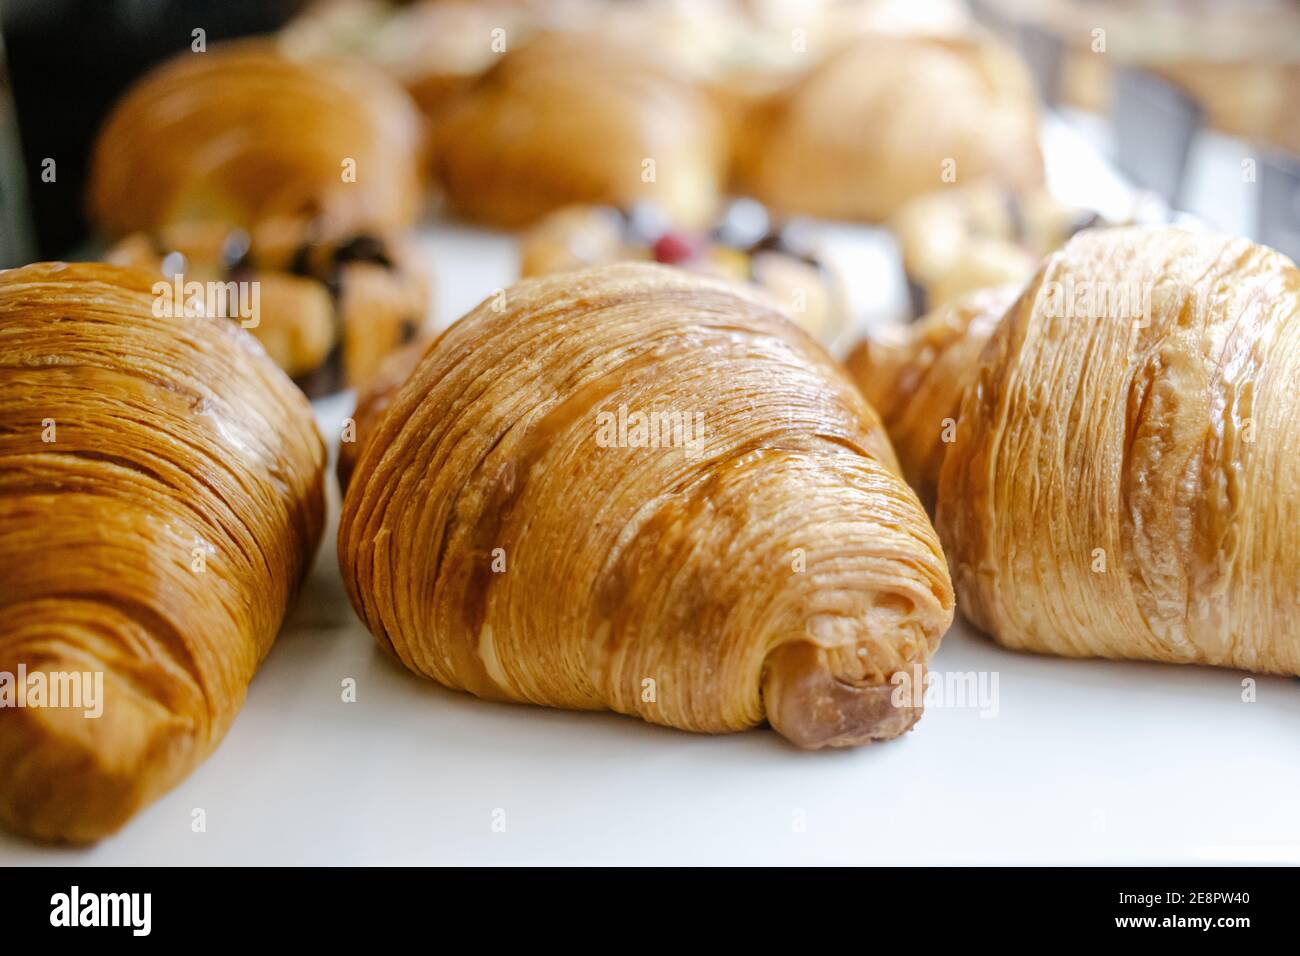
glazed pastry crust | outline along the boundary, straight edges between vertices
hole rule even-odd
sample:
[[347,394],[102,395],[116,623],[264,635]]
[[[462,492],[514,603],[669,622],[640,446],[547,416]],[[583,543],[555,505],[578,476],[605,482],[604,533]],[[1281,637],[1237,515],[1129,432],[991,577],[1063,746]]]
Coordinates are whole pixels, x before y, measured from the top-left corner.
[[17,832],[47,840],[86,842],[103,837],[194,769],[220,741],[242,704],[249,680],[269,649],[321,533],[324,449],[305,399],[245,332],[226,319],[154,317],[150,276],[106,265],[39,264],[0,273],[0,602],[0,671],[103,672],[103,716],[88,720],[80,709],[0,708],[0,821]]
[[868,401],[879,413],[897,454],[904,475],[928,510],[934,508],[940,471],[948,443],[956,437],[956,423],[965,391],[977,372],[979,355],[1002,317],[1023,288],[1018,284],[970,292],[940,308],[888,338],[882,335],[862,340],[846,358],[846,367]]
[[[879,420],[825,352],[779,312],[741,287],[658,266],[625,264],[526,281],[506,291],[504,310],[487,301],[438,338],[361,445],[339,526],[340,566],[353,604],[380,644],[417,673],[485,698],[588,710],[607,709],[695,732],[738,732],[765,720],[802,747],[845,746],[897,735],[919,718],[919,707],[895,706],[890,679],[898,671],[923,668],[951,620],[952,602],[944,559],[920,504],[900,476]],[[697,449],[601,443],[599,415],[630,409],[703,416],[703,439]]]
[[756,126],[745,155],[738,157],[740,178],[762,202],[781,213],[867,221],[885,220],[910,198],[944,186],[944,161],[955,160],[956,183],[993,179],[1014,190],[1041,183],[1043,172],[1037,137],[1036,99],[1029,74],[1012,53],[985,39],[869,35],[817,68],[791,89],[778,94],[752,119]]
[[[525,225],[554,210],[576,203],[603,203],[627,208],[646,201],[663,209],[671,221],[689,227],[704,226],[716,210],[727,158],[720,123],[708,98],[637,47],[591,35],[547,33],[502,56],[468,94],[438,119],[434,150],[439,175],[452,209],[468,218],[505,228]],[[653,160],[653,181],[646,181],[646,160]]]
[[[939,481],[937,518],[964,614],[1006,646],[1054,654],[1213,664],[1271,673],[1300,674],[1300,456],[1300,412],[1294,394],[1300,375],[1300,273],[1287,258],[1248,241],[1165,228],[1124,228],[1084,232],[1054,254],[992,335],[962,402],[956,441],[949,446]],[[1054,289],[1104,289],[1121,281],[1152,289],[1149,321],[1114,294],[1085,314],[1066,314]]]
[[[416,218],[421,200],[420,165],[421,118],[405,92],[385,75],[356,62],[297,61],[277,54],[270,44],[244,40],[202,53],[184,53],[146,75],[117,104],[96,141],[91,162],[89,201],[92,220],[111,238],[176,222],[215,220],[250,228],[264,220],[280,217],[319,219],[341,229],[408,227]],[[346,181],[344,162],[355,161],[355,181]]]

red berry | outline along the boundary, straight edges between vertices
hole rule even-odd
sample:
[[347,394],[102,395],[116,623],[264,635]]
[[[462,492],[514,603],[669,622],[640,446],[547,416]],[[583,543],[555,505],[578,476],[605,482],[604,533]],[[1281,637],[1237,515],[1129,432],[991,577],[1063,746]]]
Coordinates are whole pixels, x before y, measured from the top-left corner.
[[702,243],[699,237],[684,233],[670,231],[659,237],[653,245],[653,255],[656,262],[673,265],[690,261],[700,255]]

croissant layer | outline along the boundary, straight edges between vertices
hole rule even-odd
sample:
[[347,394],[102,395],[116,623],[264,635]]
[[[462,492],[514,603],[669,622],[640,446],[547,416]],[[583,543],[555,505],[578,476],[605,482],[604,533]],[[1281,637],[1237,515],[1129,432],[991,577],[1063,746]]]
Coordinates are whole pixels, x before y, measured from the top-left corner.
[[964,394],[954,441],[947,448],[939,480],[937,518],[965,615],[1008,646],[1056,654],[1202,663],[1284,674],[1300,674],[1300,408],[1295,398],[1300,375],[1300,271],[1284,256],[1248,241],[1169,228],[1126,228],[1084,232],[1051,258],[991,335]]
[[[801,746],[843,746],[896,735],[913,724],[921,708],[890,694],[893,674],[925,664],[952,617],[952,596],[939,544],[915,496],[903,482],[879,421],[840,370],[811,339],[763,300],[736,286],[653,265],[620,265],[525,281],[470,313],[435,342],[360,443],[338,533],[341,567],[353,603],[379,642],[415,672],[482,697],[578,709],[608,709],[695,732],[739,731],[765,720]],[[642,426],[659,421],[657,438]]]
[[305,400],[246,332],[227,319],[155,316],[149,276],[105,265],[40,264],[0,273],[0,591],[0,672],[67,687],[86,680],[79,692],[99,698],[76,707],[56,706],[53,698],[0,708],[0,822],[38,839],[89,842],[118,829],[134,812],[182,779],[215,747],[235,717],[256,667],[268,651],[321,532],[323,447]]

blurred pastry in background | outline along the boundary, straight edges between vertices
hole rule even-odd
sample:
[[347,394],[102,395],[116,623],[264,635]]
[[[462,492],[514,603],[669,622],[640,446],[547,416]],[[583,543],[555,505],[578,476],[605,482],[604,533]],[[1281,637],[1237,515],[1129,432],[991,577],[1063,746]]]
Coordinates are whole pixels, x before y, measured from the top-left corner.
[[764,148],[759,138],[767,106],[813,69],[864,36],[884,34],[958,36],[971,30],[972,20],[962,0],[737,0],[733,3],[701,4],[706,8],[731,10],[731,20],[720,19],[710,32],[719,42],[708,48],[709,58],[695,58],[691,63],[700,83],[713,97],[724,120],[732,150],[733,179],[744,179],[744,158]]
[[311,5],[281,30],[278,41],[281,49],[291,55],[311,57],[345,57],[362,59],[384,70],[403,85],[426,115],[434,116],[449,100],[466,89],[505,50],[521,44],[542,25],[567,23],[574,18],[566,11],[578,5],[570,2],[547,5],[516,0],[428,0],[403,6],[372,0],[324,0]]
[[674,227],[662,213],[644,204],[626,212],[607,206],[572,206],[554,212],[520,235],[521,275],[530,277],[622,261],[651,261],[683,268],[688,271],[755,284],[808,331],[827,342],[845,325],[847,300],[837,271],[808,243],[800,243],[790,230],[773,225],[763,205],[751,199],[739,199],[729,203],[710,230],[691,230]]
[[[161,280],[189,282],[200,301],[193,304],[205,314],[236,319],[259,340],[270,356],[312,399],[365,382],[390,352],[415,339],[428,326],[430,283],[410,243],[398,237],[361,232],[340,239],[320,236],[305,221],[295,231],[282,219],[253,232],[213,222],[180,224],[127,236],[105,254],[105,261],[142,269]],[[242,282],[250,291],[255,310],[236,311]]]
[[890,221],[900,252],[914,315],[921,315],[970,291],[1008,283],[1021,285],[1034,273],[1041,259],[1082,229],[1103,224],[1097,213],[1059,202],[1044,190],[1036,189],[1019,194],[991,181],[972,185],[940,189],[911,200]]
[[94,146],[89,181],[89,203],[92,220],[110,238],[178,223],[214,221],[250,229],[272,218],[319,220],[328,231],[401,228],[412,224],[421,209],[421,116],[406,93],[387,76],[359,62],[293,61],[262,41],[243,41],[196,53],[185,52],[147,74],[116,104]]
[[1254,139],[1300,154],[1300,121],[1295,105],[1300,95],[1300,6],[1291,0],[1082,0],[990,0],[1006,16],[1030,21],[1060,38],[1064,47],[1061,69],[1062,98],[1069,104],[1105,114],[1110,108],[1113,90],[1113,71],[1116,66],[1138,66],[1149,70],[1187,93],[1203,108],[1207,125],[1230,135]]
[[675,74],[668,62],[636,46],[586,33],[546,33],[500,57],[497,63],[441,115],[434,134],[435,165],[452,210],[470,220],[512,228],[532,223],[551,211],[576,203],[600,203],[625,207],[649,202],[663,209],[672,221],[693,229],[704,226],[715,215],[727,159],[721,123],[708,97]]
[[889,218],[908,200],[949,183],[965,184],[991,178],[1011,190],[1024,191],[1042,182],[1043,168],[1039,146],[1036,96],[1030,76],[1016,54],[983,37],[898,36],[874,35],[860,38],[790,88],[774,96],[754,117],[754,130],[737,162],[741,184],[780,214],[801,213],[836,219],[879,221]]

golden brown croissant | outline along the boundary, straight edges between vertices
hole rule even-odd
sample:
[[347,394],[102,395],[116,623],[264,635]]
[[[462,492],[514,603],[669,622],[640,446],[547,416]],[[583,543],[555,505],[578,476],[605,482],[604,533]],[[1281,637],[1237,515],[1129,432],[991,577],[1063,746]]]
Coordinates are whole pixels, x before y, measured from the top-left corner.
[[557,208],[576,203],[606,203],[626,208],[645,201],[662,207],[671,221],[692,227],[705,224],[716,210],[726,159],[719,120],[709,100],[642,49],[606,38],[577,33],[545,33],[503,56],[465,95],[441,116],[435,134],[437,168],[452,208],[469,218],[501,226],[522,226]]
[[346,491],[366,438],[373,434],[378,423],[435,338],[431,333],[427,333],[387,356],[358,392],[356,406],[351,419],[351,428],[345,428],[340,441],[336,471],[340,488]]
[[[9,696],[0,711],[0,822],[19,832],[43,839],[84,842],[104,837],[192,771],[216,746],[237,714],[254,671],[267,652],[318,541],[322,523],[324,450],[306,401],[247,334],[225,319],[155,316],[150,276],[106,265],[38,264],[0,273],[0,592],[0,674],[48,687],[41,707]],[[55,705],[52,689],[61,682],[68,694]]]
[[946,185],[993,179],[1012,189],[1023,189],[1042,181],[1042,160],[1038,145],[1035,93],[1028,73],[1012,53],[985,39],[876,35],[861,39],[817,68],[792,88],[778,94],[756,118],[743,155],[737,158],[740,177],[758,198],[782,213],[803,213],[833,218],[875,221],[885,219],[910,198]]
[[1293,451],[1300,442],[1300,271],[1282,255],[1246,240],[1166,228],[1130,227],[1083,232],[1052,257],[997,325],[972,371],[939,477],[936,521],[946,548],[964,614],[1006,646],[1056,654],[1211,664],[1271,673],[1300,674],[1300,460]]
[[901,478],[879,421],[841,371],[805,333],[744,287],[654,265],[624,264],[525,281],[477,308],[437,339],[360,445],[360,457],[345,496],[339,534],[340,564],[352,602],[380,644],[415,672],[482,697],[578,709],[608,709],[691,731],[736,732],[766,721],[803,747],[844,746],[897,736],[920,717],[919,701],[898,698],[893,676],[923,668],[951,619],[952,603],[943,557],[920,504]]
[[144,76],[115,107],[95,145],[90,170],[90,206],[93,220],[112,238],[177,222],[216,221],[249,228],[273,218],[314,219],[340,230],[402,228],[415,220],[421,199],[419,174],[421,118],[405,92],[387,76],[354,62],[297,61],[277,54],[271,46],[250,40],[198,53],[184,53]]

